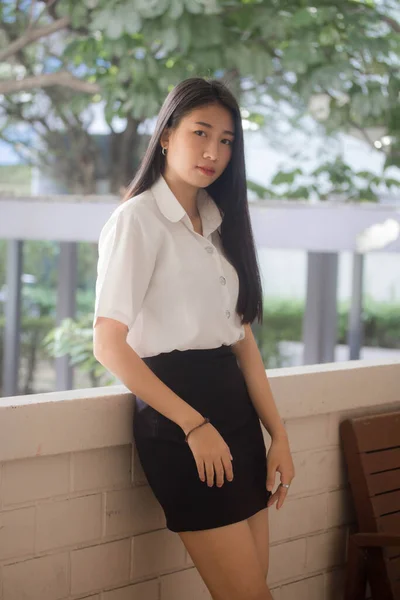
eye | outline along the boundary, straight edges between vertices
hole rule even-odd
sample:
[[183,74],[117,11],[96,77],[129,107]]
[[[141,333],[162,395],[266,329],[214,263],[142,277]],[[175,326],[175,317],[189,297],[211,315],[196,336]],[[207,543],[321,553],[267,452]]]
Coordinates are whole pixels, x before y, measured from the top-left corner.
[[193,133],[198,134],[205,134],[205,132],[201,130],[197,130]]
[[[222,139],[222,143],[226,144],[224,145],[232,146],[233,142],[232,141],[228,139],[224,139],[223,141]],[[225,143],[226,142],[228,143]]]

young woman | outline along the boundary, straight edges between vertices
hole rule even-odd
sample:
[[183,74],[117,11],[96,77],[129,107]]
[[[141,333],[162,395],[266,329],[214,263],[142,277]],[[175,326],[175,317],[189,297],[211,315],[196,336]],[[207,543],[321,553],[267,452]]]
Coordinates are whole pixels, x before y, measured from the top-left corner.
[[[135,394],[134,439],[141,464],[154,493],[165,513],[167,528],[179,534],[214,600],[267,600],[273,598],[266,584],[268,564],[268,508],[276,502],[280,509],[295,474],[287,436],[274,402],[264,368],[250,325],[256,317],[262,322],[262,292],[247,202],[243,136],[239,106],[229,90],[220,81],[190,78],[177,85],[165,99],[144,159],[122,202],[104,225],[100,237],[94,325],[94,356]],[[272,438],[267,456],[260,420]],[[273,493],[277,471],[280,475],[280,484]]]

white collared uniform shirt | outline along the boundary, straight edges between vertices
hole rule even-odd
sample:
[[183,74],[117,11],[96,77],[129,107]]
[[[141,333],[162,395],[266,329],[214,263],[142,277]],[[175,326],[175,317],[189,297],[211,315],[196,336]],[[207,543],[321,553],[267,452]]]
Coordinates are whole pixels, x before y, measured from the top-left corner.
[[220,236],[221,213],[215,202],[205,190],[198,190],[198,208],[202,222],[203,236],[195,232],[190,218],[161,175],[150,189],[119,205],[102,228],[99,239],[99,254],[97,272],[95,310],[93,326],[99,316],[115,319],[128,326],[127,342],[142,358],[173,350],[206,349],[232,344],[244,338],[245,332],[236,308],[239,289],[239,281],[236,270],[225,257]]

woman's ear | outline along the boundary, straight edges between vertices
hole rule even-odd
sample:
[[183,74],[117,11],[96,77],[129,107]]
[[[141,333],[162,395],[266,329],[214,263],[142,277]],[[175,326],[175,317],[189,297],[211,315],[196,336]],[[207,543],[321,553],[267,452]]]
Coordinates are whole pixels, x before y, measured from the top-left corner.
[[169,129],[167,128],[165,128],[162,133],[160,139],[160,143],[162,147],[166,147],[168,143],[169,137]]

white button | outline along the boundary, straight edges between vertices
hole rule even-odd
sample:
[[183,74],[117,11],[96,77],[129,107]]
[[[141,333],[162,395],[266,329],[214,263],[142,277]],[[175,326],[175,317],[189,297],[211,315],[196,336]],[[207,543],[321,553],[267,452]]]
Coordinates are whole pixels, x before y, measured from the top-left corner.
[[226,280],[225,277],[221,276],[220,279],[221,284],[224,285],[226,284]]
[[213,254],[213,247],[209,246],[210,247],[206,247],[206,251],[211,254],[212,252]]
[[227,310],[226,312],[226,316],[229,320],[230,317],[230,313],[231,314],[229,310]]

